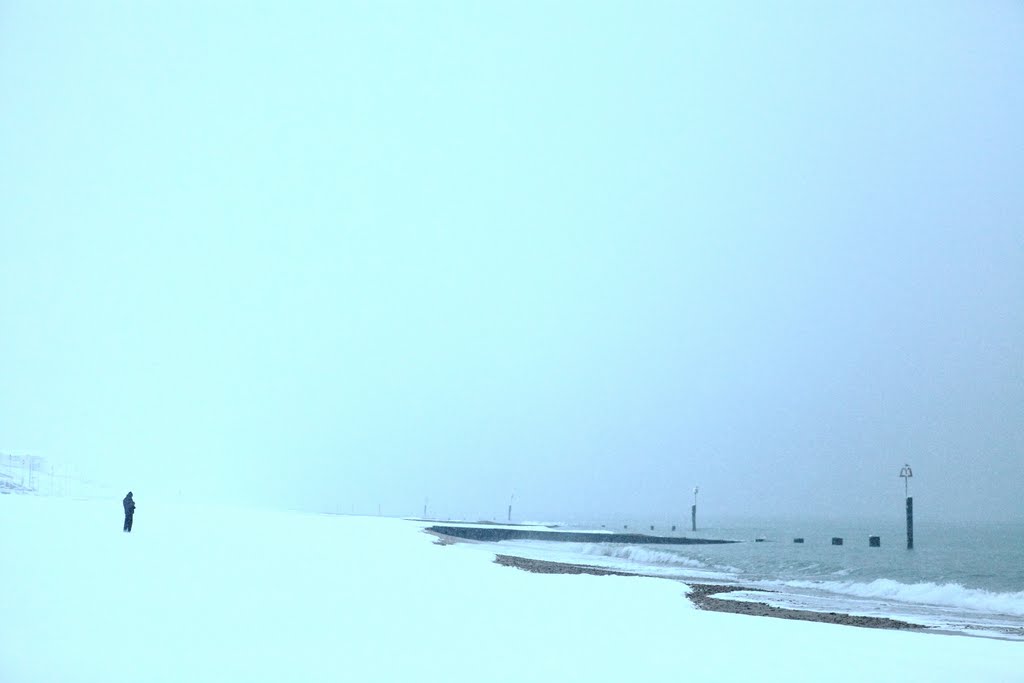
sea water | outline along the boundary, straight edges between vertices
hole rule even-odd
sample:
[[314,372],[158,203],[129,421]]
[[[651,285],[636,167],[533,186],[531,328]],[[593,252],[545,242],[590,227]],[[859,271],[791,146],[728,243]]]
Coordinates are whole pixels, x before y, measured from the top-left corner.
[[[914,549],[908,551],[904,524],[884,521],[791,520],[770,522],[742,520],[713,524],[694,533],[679,523],[674,533],[669,524],[632,520],[593,520],[567,525],[573,528],[735,540],[731,545],[657,545],[517,543],[540,559],[561,559],[687,580],[738,584],[771,592],[746,592],[727,594],[730,599],[754,600],[788,608],[897,618],[945,631],[1024,640],[1024,523],[940,522],[925,519],[915,524]],[[868,538],[873,535],[881,537],[881,547],[870,547]],[[832,537],[843,538],[843,545],[832,545]]]

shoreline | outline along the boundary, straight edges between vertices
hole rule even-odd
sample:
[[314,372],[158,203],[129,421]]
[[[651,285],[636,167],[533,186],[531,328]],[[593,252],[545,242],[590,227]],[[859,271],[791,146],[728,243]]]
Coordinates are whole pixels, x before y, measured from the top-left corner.
[[[857,616],[838,612],[818,612],[774,607],[765,603],[727,600],[713,597],[718,594],[739,591],[771,593],[770,591],[738,585],[679,582],[691,587],[686,596],[698,609],[710,611],[850,626],[861,628],[871,628],[906,631],[925,631],[928,627],[903,621],[882,617]],[[602,576],[623,576],[661,578],[665,577],[586,565],[525,558],[498,554],[495,558],[494,563],[534,573],[549,574],[584,574]]]

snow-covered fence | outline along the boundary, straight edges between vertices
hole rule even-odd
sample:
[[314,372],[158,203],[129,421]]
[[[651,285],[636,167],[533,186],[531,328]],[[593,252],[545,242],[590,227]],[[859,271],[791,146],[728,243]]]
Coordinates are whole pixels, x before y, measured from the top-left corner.
[[90,488],[94,483],[83,480],[71,466],[52,463],[42,456],[0,453],[0,493],[25,493],[60,496],[80,495],[82,491]]

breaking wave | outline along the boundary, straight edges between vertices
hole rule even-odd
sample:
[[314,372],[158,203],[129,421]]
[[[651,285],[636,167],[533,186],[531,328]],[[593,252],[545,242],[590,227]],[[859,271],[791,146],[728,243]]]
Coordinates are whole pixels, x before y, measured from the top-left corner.
[[655,550],[640,546],[620,546],[604,544],[590,544],[581,548],[583,554],[627,561],[639,564],[659,566],[675,566],[699,569],[708,567],[703,562],[673,553]]
[[784,585],[796,588],[819,589],[834,593],[878,600],[966,609],[1015,616],[1024,616],[1024,592],[997,593],[985,590],[968,588],[956,583],[937,584],[933,583],[904,584],[890,579],[878,579],[868,583],[840,582],[786,581]]

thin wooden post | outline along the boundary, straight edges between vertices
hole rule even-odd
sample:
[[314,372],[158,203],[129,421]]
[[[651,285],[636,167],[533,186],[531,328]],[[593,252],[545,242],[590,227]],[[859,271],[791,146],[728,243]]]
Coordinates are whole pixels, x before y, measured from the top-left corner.
[[699,492],[699,486],[695,486],[693,490],[694,498],[694,502],[691,508],[691,523],[692,531],[697,531],[696,522],[696,518],[697,496]]
[[906,515],[907,537],[907,549],[914,549],[913,524],[913,498],[908,496],[906,499]]

